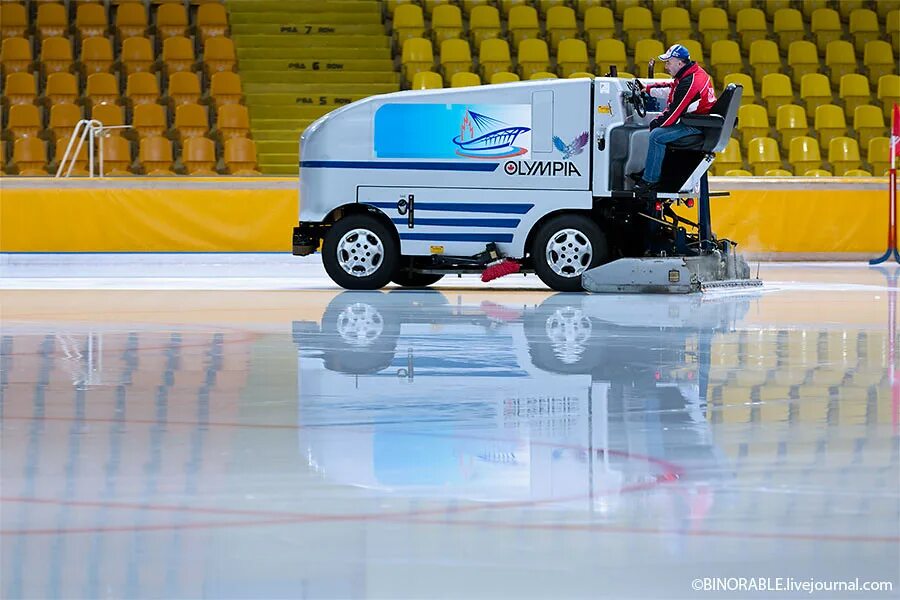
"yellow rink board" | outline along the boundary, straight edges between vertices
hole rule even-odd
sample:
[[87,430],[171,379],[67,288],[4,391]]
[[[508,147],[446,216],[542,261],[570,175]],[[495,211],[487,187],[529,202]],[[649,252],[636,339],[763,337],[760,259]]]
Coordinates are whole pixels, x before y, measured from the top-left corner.
[[[56,182],[46,179],[33,183],[0,179],[0,252],[245,252],[290,251],[291,231],[298,219],[296,178],[208,179],[170,179],[131,178],[127,182],[75,180]],[[747,253],[826,254],[880,253],[884,249],[887,230],[887,180],[870,179],[864,184],[853,184],[835,177],[833,189],[820,184],[806,190],[800,181],[767,184],[767,189],[732,189],[730,197],[712,199],[713,226],[718,236],[738,241],[740,250]],[[713,189],[741,188],[740,184],[712,181]],[[684,211],[686,216],[696,219],[696,209]]]

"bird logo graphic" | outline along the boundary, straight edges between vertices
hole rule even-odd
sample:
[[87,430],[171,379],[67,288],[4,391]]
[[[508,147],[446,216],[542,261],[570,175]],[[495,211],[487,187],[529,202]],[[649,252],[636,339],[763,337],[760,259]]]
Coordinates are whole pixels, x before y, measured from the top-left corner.
[[588,132],[585,131],[575,138],[571,143],[567,144],[558,136],[554,136],[553,139],[554,146],[562,153],[564,160],[571,158],[571,157],[582,153],[588,142],[589,136]]

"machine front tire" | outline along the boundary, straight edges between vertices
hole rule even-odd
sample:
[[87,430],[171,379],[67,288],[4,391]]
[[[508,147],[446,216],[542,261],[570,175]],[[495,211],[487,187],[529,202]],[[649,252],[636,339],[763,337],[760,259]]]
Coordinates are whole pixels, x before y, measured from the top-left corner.
[[595,222],[586,216],[578,214],[563,214],[550,219],[541,226],[534,237],[531,251],[535,272],[544,283],[554,290],[568,292],[583,291],[580,274],[607,261],[608,253],[608,246],[605,234]]
[[358,290],[373,290],[382,288],[390,282],[397,270],[399,258],[398,245],[392,232],[376,217],[366,214],[353,214],[338,220],[329,230],[324,239],[322,249],[323,266],[331,279],[345,289]]
[[442,274],[418,273],[398,269],[391,280],[401,287],[420,288],[427,287],[435,283],[445,276]]

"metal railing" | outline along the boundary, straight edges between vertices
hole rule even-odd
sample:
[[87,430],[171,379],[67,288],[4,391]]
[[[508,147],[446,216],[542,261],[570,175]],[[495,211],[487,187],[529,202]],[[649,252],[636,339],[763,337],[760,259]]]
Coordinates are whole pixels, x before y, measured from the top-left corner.
[[[131,128],[131,125],[111,126],[104,126],[102,122],[92,119],[82,119],[76,124],[65,151],[59,163],[55,177],[70,177],[85,142],[88,142],[88,169],[90,178],[94,177],[95,140],[99,139],[99,156],[98,165],[99,177],[104,177],[104,162],[103,141],[110,130]],[[73,154],[72,150],[78,140]],[[68,169],[65,168],[68,162]]]

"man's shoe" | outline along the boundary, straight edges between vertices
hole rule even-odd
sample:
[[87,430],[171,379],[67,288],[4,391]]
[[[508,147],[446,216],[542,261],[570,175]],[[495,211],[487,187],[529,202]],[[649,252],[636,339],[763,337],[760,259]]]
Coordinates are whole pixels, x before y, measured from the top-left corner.
[[628,177],[635,183],[636,183],[640,182],[643,178],[644,171],[643,169],[639,171],[629,174]]
[[642,179],[636,183],[633,189],[634,193],[638,196],[647,196],[652,195],[656,190],[659,184],[646,181]]

